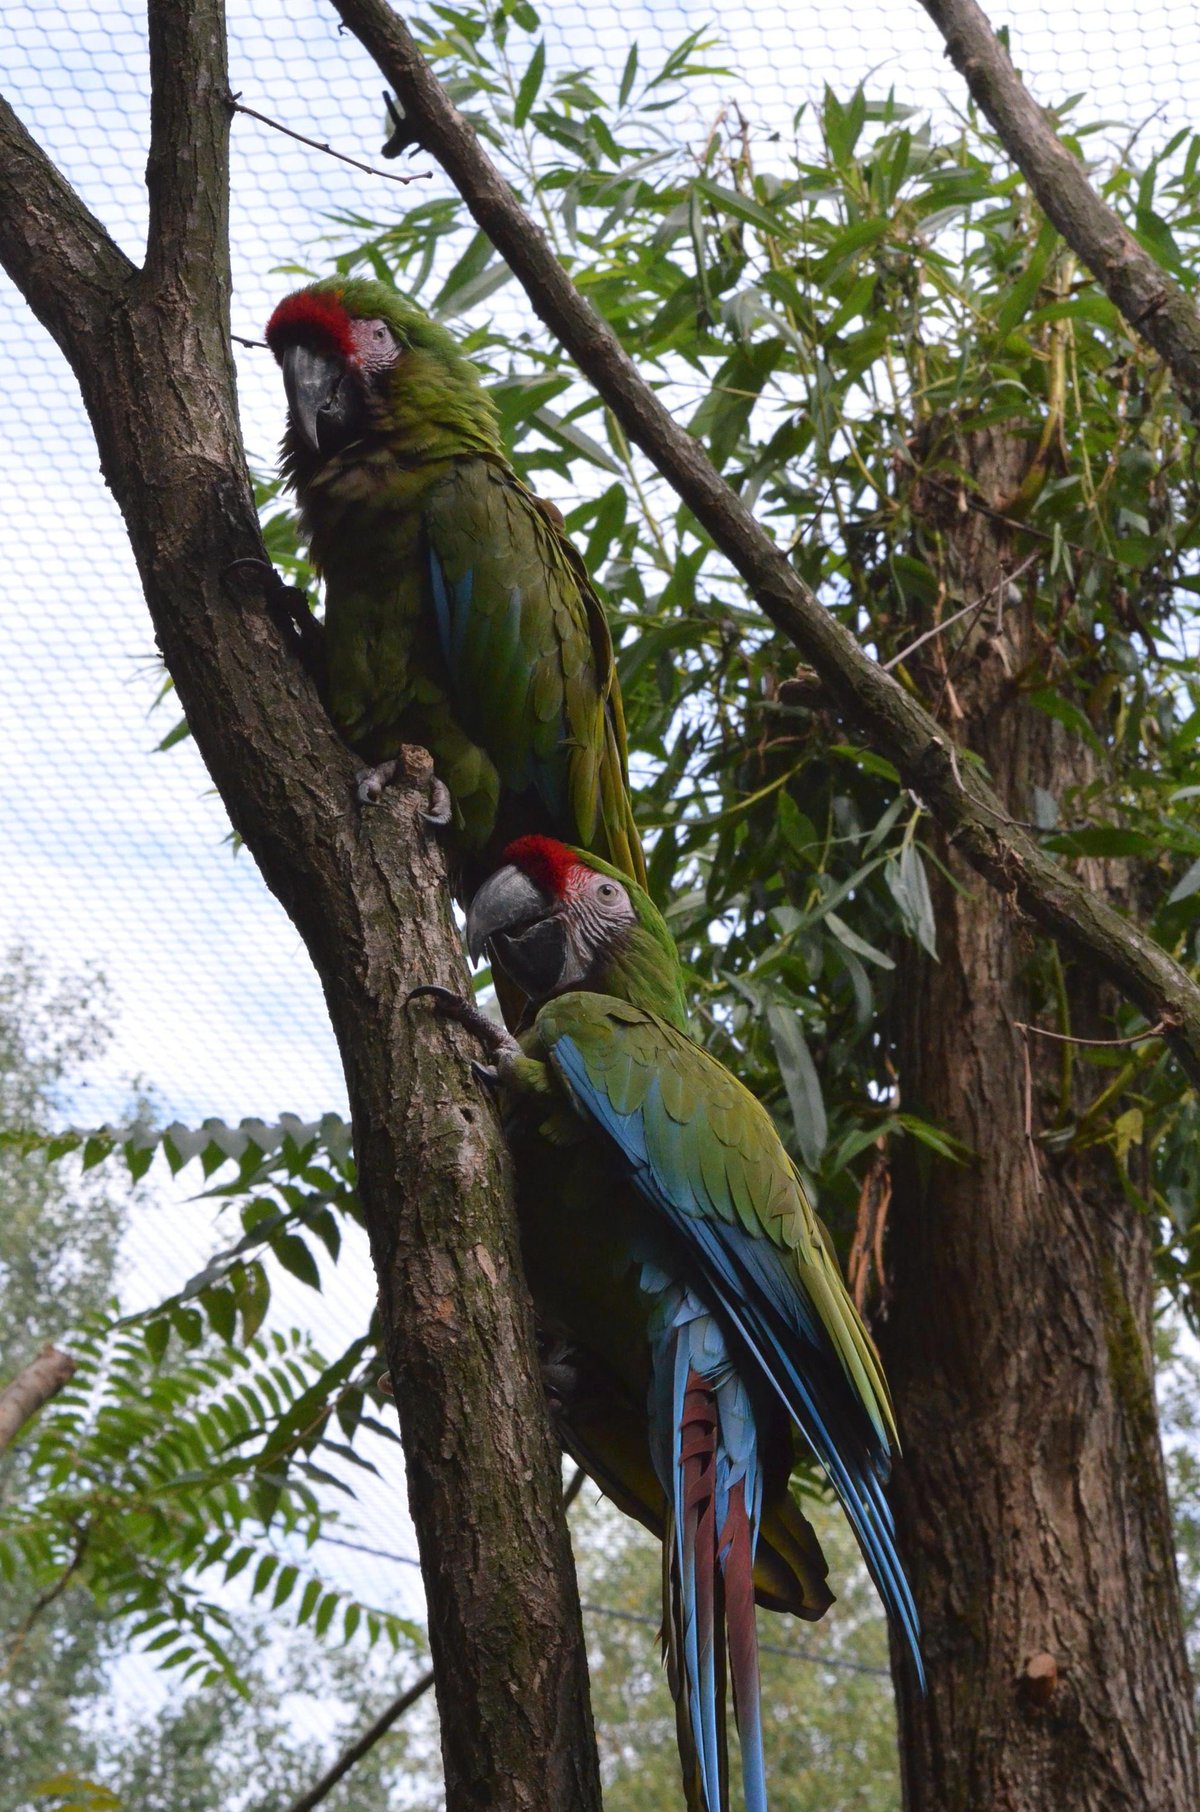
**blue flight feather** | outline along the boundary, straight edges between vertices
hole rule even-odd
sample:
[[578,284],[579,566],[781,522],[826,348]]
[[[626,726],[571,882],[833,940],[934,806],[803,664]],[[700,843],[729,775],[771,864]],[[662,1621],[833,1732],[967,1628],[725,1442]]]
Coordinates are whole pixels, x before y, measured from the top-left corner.
[[429,550],[429,568],[435,620],[441,652],[453,684],[457,686],[467,632],[473,588],[473,569],[469,569],[451,588],[448,584],[443,563],[436,551],[432,546]]
[[[656,1118],[654,1154],[648,1149],[646,1110],[662,1096],[655,1078],[640,1108],[621,1114],[590,1075],[577,1045],[565,1034],[553,1045],[552,1058],[581,1108],[609,1135],[629,1166],[635,1186],[650,1205],[660,1211],[701,1261],[703,1274],[718,1303],[824,1465],[847,1514],[884,1604],[907,1639],[919,1683],[924,1686],[917,1611],[896,1550],[894,1521],[882,1487],[889,1468],[889,1452],[851,1386],[812,1305],[801,1295],[780,1254],[766,1238],[755,1238],[738,1225],[712,1219],[687,1172],[681,1140],[659,1130],[670,1119],[665,1110]],[[661,1161],[669,1153],[677,1162],[672,1174],[664,1174]],[[810,1363],[798,1365],[797,1347]]]

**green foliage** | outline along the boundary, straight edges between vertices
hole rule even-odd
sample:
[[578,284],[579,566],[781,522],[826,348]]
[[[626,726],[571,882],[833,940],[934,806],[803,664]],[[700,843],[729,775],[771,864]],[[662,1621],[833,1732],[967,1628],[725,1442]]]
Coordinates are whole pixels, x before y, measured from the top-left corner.
[[[1010,601],[959,597],[944,545],[947,516],[985,507],[959,457],[958,437],[991,429],[1025,441],[1030,471],[1006,507],[1019,557],[1011,588],[1034,603],[1037,641],[1012,690],[1094,751],[1094,781],[1030,793],[1028,822],[1066,865],[1124,857],[1137,867],[1129,904],[1180,961],[1196,963],[1200,699],[1192,669],[1200,520],[1192,432],[1159,365],[1056,237],[974,114],[941,135],[891,97],[826,95],[819,117],[797,116],[795,138],[757,142],[749,125],[722,115],[698,150],[676,128],[692,72],[723,63],[723,45],[693,36],[653,73],[632,48],[622,74],[546,63],[534,10],[466,0],[416,26],[450,91],[463,97],[579,284],[831,611],[915,687],[929,681],[902,653],[933,615],[944,713],[964,633]],[[891,1024],[897,948],[907,939],[936,956],[923,814],[884,761],[857,746],[688,513],[655,478],[552,341],[518,309],[506,272],[454,199],[437,198],[392,221],[342,220],[351,243],[337,264],[391,279],[446,317],[469,315],[469,346],[488,368],[516,465],[535,487],[551,479],[614,617],[642,822],[657,829],[650,876],[686,958],[703,1035],[771,1106],[844,1242],[874,1141],[913,1138],[949,1154],[941,1129],[893,1111]],[[1076,1051],[1073,1071],[1091,1105],[1061,1105],[1050,1146],[1105,1145],[1120,1183],[1160,1230],[1163,1277],[1190,1315],[1200,1252],[1194,1168],[1196,1097],[1154,1041],[1127,1053]],[[1200,229],[1200,140],[1184,133],[1143,168],[1066,112],[1067,142],[1087,145],[1101,189],[1136,233],[1185,270],[1195,267]],[[1062,993],[1045,964],[1032,965],[1039,1021],[1062,1032]],[[1125,1012],[1112,1035],[1139,1029]]]
[[[328,1467],[331,1459],[374,1470],[370,1462],[328,1432],[331,1396],[341,1388],[365,1395],[364,1338],[330,1368],[298,1333],[254,1339],[245,1349],[199,1347],[159,1367],[138,1335],[97,1318],[73,1339],[77,1373],[44,1411],[22,1445],[21,1493],[0,1506],[0,1575],[35,1588],[40,1604],[75,1583],[84,1586],[107,1616],[125,1619],[129,1637],[184,1678],[234,1671],[226,1643],[232,1613],[213,1588],[243,1576],[249,1600],[268,1599],[323,1635],[335,1622],[345,1641],[361,1626],[371,1643],[386,1635],[393,1647],[421,1638],[413,1625],[346,1596],[322,1577],[309,1552],[328,1518],[314,1485],[348,1486]],[[36,1611],[9,1639],[9,1658],[20,1652]],[[376,1433],[395,1439],[384,1424],[369,1420]]]
[[[306,1129],[299,1121],[149,1133],[56,1134],[50,1129],[104,1038],[102,986],[92,977],[48,988],[32,958],[19,954],[0,976],[0,1088],[5,1130],[0,1148],[0,1310],[6,1379],[50,1336],[76,1356],[77,1373],[0,1460],[0,1809],[26,1812],[31,1802],[59,1809],[124,1804],[170,1812],[240,1801],[247,1776],[236,1760],[232,1733],[247,1721],[278,1753],[256,1765],[265,1793],[245,1806],[271,1807],[270,1780],[297,1793],[324,1765],[316,1744],[285,1742],[286,1721],[264,1715],[281,1690],[265,1677],[244,1629],[251,1607],[271,1613],[275,1648],[290,1625],[294,1651],[312,1675],[315,1652],[346,1646],[360,1680],[374,1644],[391,1656],[424,1643],[421,1632],[385,1609],[358,1601],[325,1576],[314,1543],[337,1519],[332,1505],[373,1462],[353,1445],[358,1436],[397,1440],[373,1382],[382,1367],[367,1333],[328,1366],[300,1334],[258,1333],[270,1292],[264,1263],[230,1260],[220,1284],[200,1286],[133,1325],[121,1323],[110,1300],[117,1242],[130,1200],[158,1149],[172,1170],[193,1159],[207,1177],[234,1152],[237,1176],[252,1194],[276,1171],[284,1189],[301,1173],[340,1201],[347,1194],[348,1136],[336,1119]],[[108,1662],[135,1647],[190,1688],[171,1715],[148,1722],[139,1742],[106,1743],[87,1715],[105,1691]],[[320,1178],[310,1166],[318,1132],[329,1152]],[[204,1727],[211,1741],[191,1767],[188,1745]],[[357,1728],[361,1692],[354,1691],[347,1718]],[[238,1709],[254,1693],[258,1723]],[[221,1309],[221,1289],[235,1301],[235,1317]],[[117,1151],[126,1183],[104,1159]],[[225,1802],[207,1797],[226,1779]]]
[[191,1129],[176,1121],[158,1131],[141,1124],[123,1131],[106,1126],[95,1130],[50,1132],[21,1126],[0,1130],[0,1154],[49,1162],[79,1154],[85,1174],[115,1156],[122,1160],[132,1183],[141,1182],[160,1152],[172,1176],[197,1162],[206,1181],[232,1162],[234,1171],[202,1193],[202,1198],[236,1204],[243,1232],[176,1292],[138,1318],[152,1358],[162,1359],[173,1331],[185,1348],[199,1344],[205,1316],[214,1334],[231,1344],[240,1326],[242,1342],[251,1341],[266,1317],[271,1293],[267,1257],[314,1289],[320,1289],[320,1269],[312,1241],[335,1263],[340,1250],[343,1218],[362,1225],[347,1123],[332,1112],[309,1124],[285,1113],[275,1124],[248,1117],[235,1128],[214,1117]]
[[124,1203],[107,1178],[82,1176],[78,1167],[56,1164],[46,1141],[49,1125],[62,1113],[67,1094],[83,1066],[100,1055],[106,1042],[106,988],[95,972],[50,984],[31,952],[17,947],[7,953],[0,971],[0,1128],[26,1128],[26,1139],[8,1142],[0,1135],[0,1227],[0,1377],[22,1368],[45,1341],[58,1337],[107,1290]]
[[[314,1725],[327,1725],[337,1713],[330,1744],[337,1753],[399,1693],[405,1683],[394,1656],[379,1658],[321,1648],[304,1632],[285,1632],[265,1621],[238,1632],[232,1653],[244,1693],[222,1677],[174,1696],[165,1707],[98,1734],[95,1760],[88,1768],[47,1774],[20,1804],[20,1812],[68,1812],[72,1806],[87,1812],[237,1812],[282,1812],[326,1770],[330,1753],[315,1739]],[[410,1799],[414,1766],[426,1762],[422,1734],[403,1719],[326,1799],[327,1812],[365,1812]]]
[[[49,1162],[41,1150],[26,1151],[0,1148],[0,1380],[7,1381],[47,1340],[60,1339],[111,1289],[117,1236],[125,1210],[124,1195],[109,1176],[82,1177],[76,1164]],[[15,1635],[28,1621],[39,1596],[29,1579],[0,1581],[0,1651],[6,1664],[0,1696],[0,1812],[26,1812],[28,1783],[92,1752],[75,1724],[75,1707],[103,1687],[104,1641],[99,1619],[84,1596],[67,1594],[40,1609],[17,1656],[10,1652]],[[83,1067],[102,1052],[106,1039],[106,990],[94,973],[50,983],[35,956],[23,949],[10,952],[0,974],[0,1123],[47,1129],[64,1107]],[[19,1500],[26,1474],[20,1448],[0,1460],[0,1507],[6,1510]]]

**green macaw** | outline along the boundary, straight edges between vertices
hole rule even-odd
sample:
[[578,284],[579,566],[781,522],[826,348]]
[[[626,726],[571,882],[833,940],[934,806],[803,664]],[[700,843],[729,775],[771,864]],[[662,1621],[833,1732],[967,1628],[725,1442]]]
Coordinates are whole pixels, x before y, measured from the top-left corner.
[[325,580],[329,707],[339,733],[370,766],[360,777],[360,796],[376,798],[404,743],[425,746],[450,797],[462,893],[495,865],[495,855],[515,834],[540,829],[569,838],[644,882],[644,859],[629,799],[625,727],[608,624],[581,559],[563,532],[561,515],[520,482],[502,451],[495,413],[474,367],[443,328],[380,282],[336,277],[313,284],[280,302],[267,328],[267,340],[283,370],[289,408],[281,468],[298,501],[315,565]]
[[565,1445],[619,1504],[664,1536],[664,1637],[676,1703],[685,1787],[693,1812],[722,1812],[728,1803],[723,1711],[727,1654],[740,1733],[746,1812],[766,1812],[753,1600],[818,1618],[830,1602],[820,1546],[787,1491],[797,1441],[817,1457],[842,1502],[873,1578],[923,1681],[917,1614],[895,1545],[894,1526],[884,1489],[897,1437],[889,1395],[874,1347],[845,1288],[832,1250],[768,1113],[728,1070],[687,1035],[681,973],[672,938],[648,896],[608,863],[539,835],[512,844],[502,867],[475,892],[466,923],[473,957],[485,950],[538,1010],[519,1043],[454,995],[427,989],[498,1056],[493,1076],[508,1101],[525,1261],[542,1328],[563,1344],[552,1351],[548,1382]]

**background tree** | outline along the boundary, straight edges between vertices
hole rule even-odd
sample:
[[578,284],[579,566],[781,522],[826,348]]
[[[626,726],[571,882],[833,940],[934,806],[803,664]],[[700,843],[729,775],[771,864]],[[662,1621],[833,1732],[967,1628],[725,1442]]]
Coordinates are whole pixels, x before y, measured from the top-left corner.
[[[298,1733],[288,1701],[300,1693],[323,1701],[338,1721],[335,1742],[357,1733],[372,1693],[383,1703],[394,1695],[382,1657],[338,1652],[348,1617],[380,1632],[380,1618],[324,1582],[298,1631],[269,1630],[257,1614],[275,1595],[278,1568],[263,1577],[251,1609],[218,1629],[225,1660],[193,1692],[114,1732],[110,1711],[114,1668],[130,1648],[130,1631],[186,1597],[186,1567],[144,1521],[120,1538],[115,1529],[146,1510],[149,1450],[145,1439],[122,1448],[114,1427],[103,1471],[81,1480],[81,1403],[97,1389],[97,1376],[87,1357],[97,1326],[113,1318],[120,1244],[141,1190],[128,1176],[48,1153],[56,1125],[82,1097],[88,1069],[110,1036],[111,1003],[101,977],[67,976],[52,984],[28,949],[10,951],[0,977],[0,1183],[0,1378],[12,1377],[48,1339],[73,1348],[81,1361],[77,1380],[0,1465],[0,1809],[10,1812],[69,1799],[38,1790],[64,1774],[100,1782],[124,1805],[148,1812],[205,1812],[216,1806],[271,1812],[300,1794],[321,1772],[321,1748],[307,1732]],[[148,1401],[162,1440],[196,1415],[196,1394],[181,1387],[192,1356],[221,1342],[176,1317],[188,1337],[154,1360],[137,1339],[142,1365],[122,1379],[113,1406],[128,1420]],[[361,1764],[351,1785],[329,1796],[331,1809],[378,1803],[409,1760],[402,1732],[389,1747]],[[214,1511],[212,1486],[197,1472],[184,1490],[165,1480],[193,1527]],[[88,1546],[76,1559],[90,1484],[97,1498],[123,1491],[107,1528],[93,1513]],[[186,1619],[159,1622],[172,1637],[157,1652],[183,1668]],[[70,1451],[77,1490],[66,1492],[54,1457]],[[252,1521],[255,1495],[252,1469],[237,1494]],[[136,1556],[137,1580],[120,1575],[121,1548]],[[308,1586],[298,1578],[292,1614]],[[270,1548],[263,1542],[254,1558],[256,1571]],[[233,1495],[227,1466],[222,1494]],[[132,1104],[135,1123],[147,1106]]]

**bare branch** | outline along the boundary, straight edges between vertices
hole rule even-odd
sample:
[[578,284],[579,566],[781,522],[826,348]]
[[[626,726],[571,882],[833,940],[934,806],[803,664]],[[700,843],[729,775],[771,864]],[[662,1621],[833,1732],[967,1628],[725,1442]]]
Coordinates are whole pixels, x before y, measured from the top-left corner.
[[1013,1021],[1014,1028],[1024,1034],[1031,1034],[1068,1045],[1095,1048],[1125,1048],[1163,1036],[1164,1027],[1161,1022],[1128,1036],[1114,1039],[1083,1037],[1059,1032],[1022,1021]]
[[[984,594],[963,606],[949,617],[935,624],[923,632],[883,664],[883,670],[889,672],[906,661],[919,648],[931,640],[940,636],[966,616],[981,612],[989,602],[997,603],[997,617],[1002,615],[1004,599],[1003,590],[998,589],[998,594]],[[1013,584],[1035,563],[1037,556],[1032,554],[1019,564],[1003,581],[1003,589]]]
[[31,1633],[44,1612],[62,1596],[81,1567],[90,1542],[90,1525],[85,1522],[77,1529],[71,1557],[54,1582],[36,1597],[22,1621],[10,1634],[3,1664],[0,1668],[0,1680],[7,1679],[11,1674]]
[[526,213],[446,95],[407,28],[384,0],[332,0],[341,18],[362,42],[400,97],[406,124],[422,147],[442,163],[478,224],[509,263],[541,319],[571,354],[630,438],[642,448],[744,579],[765,614],[810,662],[836,706],[902,774],[978,871],[1071,954],[1117,985],[1152,1022],[1162,1019],[1177,1055],[1195,1081],[1200,1082],[1200,989],[1154,940],[1093,895],[1009,816],[970,758],[958,755],[937,721],[865,652],[802,583],[785,556],[717,474],[701,448],[665,410],[603,320],[573,286],[541,231]]
[[144,174],[150,201],[150,226],[144,272],[150,284],[186,281],[207,271],[210,294],[219,293],[226,314],[231,277],[228,256],[228,64],[223,0],[150,0],[150,154]]
[[0,1455],[4,1452],[20,1431],[69,1380],[76,1370],[76,1362],[70,1355],[48,1344],[0,1393]]
[[312,139],[242,103],[239,95],[230,95],[228,104],[234,112],[255,120],[307,147],[314,149],[369,175],[406,185],[419,180],[426,180],[432,173],[428,171],[405,173],[382,170],[334,149],[329,143]]
[[1200,314],[1191,298],[1133,238],[1117,214],[1095,192],[1080,162],[1059,140],[1038,103],[1030,95],[976,0],[921,0],[946,41],[946,53],[966,81],[972,96],[1029,182],[1038,203],[1070,247],[1078,254],[1130,325],[1156,349],[1172,373],[1182,394],[1194,403],[1200,400]]
[[434,1674],[432,1668],[424,1673],[386,1708],[380,1716],[346,1747],[331,1766],[315,1783],[288,1806],[285,1812],[310,1812],[326,1797],[349,1770],[388,1732],[399,1717],[421,1698],[434,1683]]
[[151,90],[151,135],[146,177],[150,208],[145,276],[151,284],[199,281],[211,295],[220,294],[227,319],[230,282],[228,235],[228,185],[229,89],[223,0],[150,0],[148,11]]
[[133,284],[136,269],[32,139],[8,103],[0,97],[0,220],[4,225],[4,267],[22,291],[33,312],[70,359],[72,350],[112,309],[114,297]]

